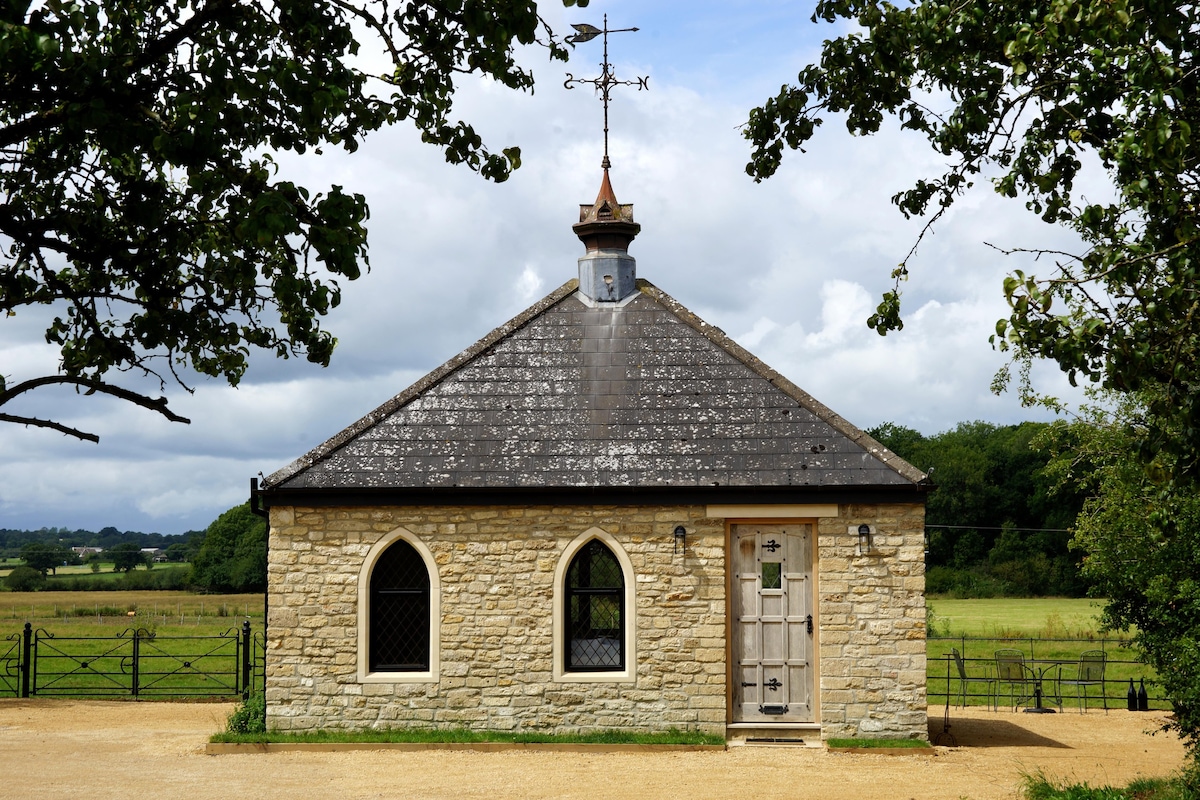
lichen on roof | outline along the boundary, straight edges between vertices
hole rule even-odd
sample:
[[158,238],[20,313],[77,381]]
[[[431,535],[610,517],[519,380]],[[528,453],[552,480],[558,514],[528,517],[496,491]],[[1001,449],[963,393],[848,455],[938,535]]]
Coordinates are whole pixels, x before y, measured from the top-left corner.
[[566,284],[325,443],[265,480],[265,489],[628,487],[898,487],[919,485],[926,477],[647,281],[639,280],[637,295],[620,305],[587,303],[577,295],[575,280]]

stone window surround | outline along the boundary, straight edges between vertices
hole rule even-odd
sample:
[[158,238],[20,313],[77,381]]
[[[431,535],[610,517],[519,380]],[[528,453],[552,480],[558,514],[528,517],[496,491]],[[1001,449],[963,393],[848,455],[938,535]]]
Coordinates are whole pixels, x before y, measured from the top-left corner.
[[[439,573],[432,552],[416,535],[401,526],[381,538],[370,548],[364,560],[358,578],[357,678],[359,683],[425,683],[438,681],[440,670],[440,623],[441,617],[440,600],[441,590]],[[402,540],[411,545],[423,561],[429,575],[429,671],[371,672],[369,666],[370,599],[369,594],[371,573],[376,563],[385,550],[398,540]]]
[[[592,527],[573,539],[560,555],[554,572],[552,606],[552,681],[566,683],[636,683],[637,656],[636,649],[636,605],[635,600],[636,574],[629,556],[614,536],[598,527]],[[622,570],[624,586],[624,617],[622,621],[625,655],[624,670],[594,672],[565,670],[565,651],[568,635],[566,617],[566,580],[569,565],[578,551],[594,539],[601,541],[615,556]]]

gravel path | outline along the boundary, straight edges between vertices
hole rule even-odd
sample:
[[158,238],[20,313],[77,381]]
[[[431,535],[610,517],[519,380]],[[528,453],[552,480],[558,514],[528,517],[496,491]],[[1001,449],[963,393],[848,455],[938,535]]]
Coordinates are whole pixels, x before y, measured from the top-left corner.
[[[480,753],[436,751],[412,753],[372,752],[204,755],[207,736],[222,727],[232,705],[0,699],[0,798],[120,798],[197,800],[207,797],[285,800],[383,798],[581,798],[661,798],[668,800],[811,798],[822,800],[970,799],[1017,798],[1022,775],[1034,772],[1097,785],[1123,785],[1135,776],[1163,776],[1181,767],[1184,751],[1176,736],[1146,734],[1161,724],[1162,714],[1119,711],[1038,715],[952,709],[952,728],[960,747],[938,748],[935,756],[850,755],[813,748],[750,746],[719,752],[562,754],[541,752]],[[941,732],[941,707],[931,720],[931,733]]]

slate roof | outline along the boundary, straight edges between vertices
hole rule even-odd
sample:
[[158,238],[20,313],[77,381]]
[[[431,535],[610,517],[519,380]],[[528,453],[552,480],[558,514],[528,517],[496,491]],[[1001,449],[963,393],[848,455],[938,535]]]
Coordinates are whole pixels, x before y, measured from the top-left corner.
[[860,487],[925,491],[927,477],[820,403],[647,281],[637,280],[637,291],[620,305],[587,303],[572,280],[328,441],[264,480],[266,495],[348,490],[580,489],[745,488],[831,489]]

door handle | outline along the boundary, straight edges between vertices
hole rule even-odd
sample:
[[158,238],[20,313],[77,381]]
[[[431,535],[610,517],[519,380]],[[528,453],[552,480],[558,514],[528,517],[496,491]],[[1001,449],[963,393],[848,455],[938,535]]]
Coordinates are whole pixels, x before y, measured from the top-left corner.
[[748,687],[752,687],[757,686],[759,685],[755,682],[742,682],[741,685],[743,688]]
[[811,614],[806,616],[806,622],[807,634],[812,635],[814,630],[813,623],[813,618]]

